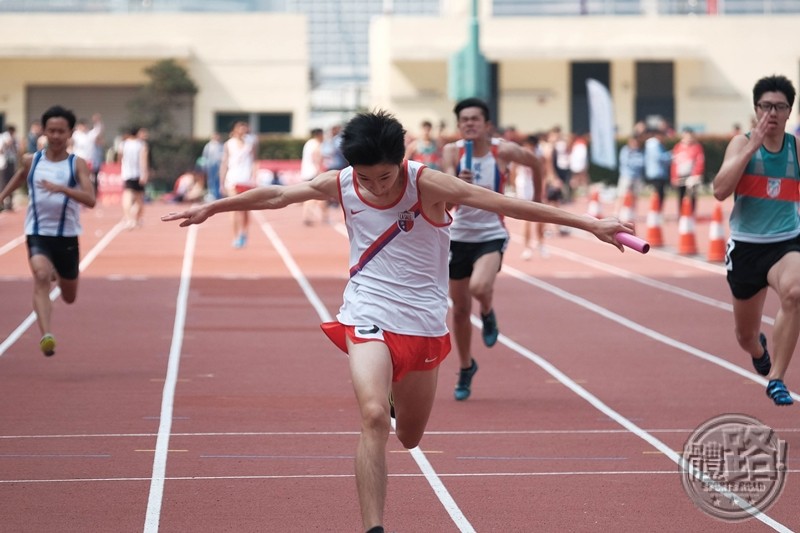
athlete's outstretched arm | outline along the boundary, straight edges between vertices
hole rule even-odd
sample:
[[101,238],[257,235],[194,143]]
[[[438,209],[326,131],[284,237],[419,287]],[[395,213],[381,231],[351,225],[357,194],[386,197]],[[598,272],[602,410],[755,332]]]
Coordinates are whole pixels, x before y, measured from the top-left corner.
[[323,173],[312,180],[286,186],[278,185],[272,185],[256,188],[237,195],[220,199],[207,204],[198,205],[179,213],[171,213],[162,217],[162,221],[183,220],[179,225],[183,227],[193,224],[200,224],[214,214],[231,211],[245,211],[271,209],[279,209],[292,204],[300,203],[310,200],[324,200],[338,197],[338,170]]
[[633,234],[633,222],[623,223],[616,218],[595,219],[591,217],[578,215],[549,205],[513,198],[482,187],[469,184],[453,176],[426,168],[419,180],[423,202],[430,203],[443,202],[456,205],[466,205],[518,219],[569,226],[591,232],[600,240],[616,246],[620,251],[624,251],[623,245],[614,236],[620,232]]

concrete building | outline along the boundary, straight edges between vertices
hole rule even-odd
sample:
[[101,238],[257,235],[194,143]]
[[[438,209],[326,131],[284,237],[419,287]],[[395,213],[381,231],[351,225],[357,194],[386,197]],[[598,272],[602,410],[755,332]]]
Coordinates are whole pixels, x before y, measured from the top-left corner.
[[[0,119],[22,131],[50,104],[58,102],[74,108],[80,117],[102,112],[111,131],[127,121],[126,101],[147,79],[144,70],[160,59],[175,58],[201,88],[191,109],[183,111],[178,128],[201,139],[234,119],[247,118],[255,131],[305,137],[310,128],[362,109],[381,107],[394,112],[412,131],[422,119],[454,123],[447,79],[450,56],[466,44],[471,0],[62,0],[56,1],[6,0],[0,4]],[[800,2],[775,0],[479,0],[480,46],[490,65],[490,86],[497,124],[529,133],[559,124],[568,132],[587,129],[586,78],[595,78],[607,85],[613,97],[618,132],[625,135],[636,121],[661,115],[675,127],[692,126],[700,132],[726,133],[737,122],[747,129],[752,113],[750,89],[758,77],[782,72],[800,86],[800,40],[793,38],[800,23]]]
[[69,13],[49,14],[27,13],[23,14],[0,14],[0,112],[6,124],[15,124],[21,133],[50,105],[58,103],[74,110],[79,117],[88,117],[100,111],[111,136],[129,122],[127,102],[148,79],[144,69],[163,59],[174,59],[186,69],[199,88],[193,107],[176,115],[178,130],[199,137],[205,137],[236,119],[247,119],[255,131],[303,136],[307,133],[309,90],[306,20],[303,15],[266,13],[135,13],[117,14],[95,13]]

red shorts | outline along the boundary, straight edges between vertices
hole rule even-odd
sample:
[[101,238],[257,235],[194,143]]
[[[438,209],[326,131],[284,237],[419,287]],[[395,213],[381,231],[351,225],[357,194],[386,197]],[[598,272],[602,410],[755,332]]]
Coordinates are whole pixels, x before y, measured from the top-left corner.
[[234,186],[234,189],[237,194],[245,192],[255,188],[255,184],[245,183],[239,183]]
[[355,344],[374,341],[384,342],[388,348],[392,359],[393,371],[392,381],[397,382],[409,371],[421,371],[432,370],[439,366],[449,353],[451,349],[450,337],[449,333],[439,337],[425,337],[400,334],[384,331],[376,326],[347,326],[337,322],[327,322],[320,325],[323,331],[333,343],[347,354],[346,336]]

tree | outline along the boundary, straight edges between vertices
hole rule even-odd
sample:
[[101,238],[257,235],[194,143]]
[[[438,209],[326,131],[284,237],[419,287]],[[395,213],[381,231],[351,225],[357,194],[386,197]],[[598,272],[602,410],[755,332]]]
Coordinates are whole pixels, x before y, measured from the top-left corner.
[[174,111],[187,107],[191,108],[198,88],[185,69],[173,59],[159,61],[145,70],[150,80],[128,104],[130,126],[147,128],[150,135],[150,149],[152,157],[153,175],[154,180],[159,181],[167,188],[171,188],[175,179],[186,170],[193,167],[196,157],[191,140],[188,136],[177,133],[173,117]]

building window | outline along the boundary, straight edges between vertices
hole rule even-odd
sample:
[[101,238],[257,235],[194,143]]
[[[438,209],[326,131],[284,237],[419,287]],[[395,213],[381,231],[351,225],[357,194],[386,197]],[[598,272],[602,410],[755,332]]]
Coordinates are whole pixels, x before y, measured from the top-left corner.
[[292,113],[245,113],[217,113],[215,117],[215,131],[226,133],[230,132],[236,122],[242,121],[249,124],[252,132],[256,134],[284,133],[289,134],[292,130]]

